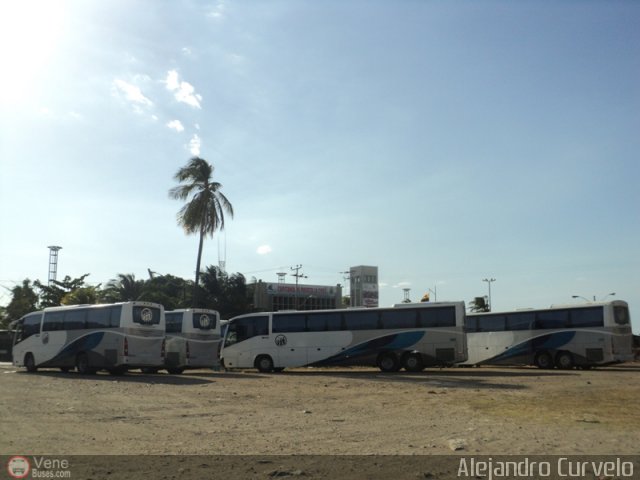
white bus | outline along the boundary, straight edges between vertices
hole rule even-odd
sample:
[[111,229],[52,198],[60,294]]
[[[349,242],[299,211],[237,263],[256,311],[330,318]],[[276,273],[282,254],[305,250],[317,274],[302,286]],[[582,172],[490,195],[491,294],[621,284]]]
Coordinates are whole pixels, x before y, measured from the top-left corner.
[[569,369],[575,367],[589,368],[593,366],[612,364],[633,360],[633,341],[628,305],[625,301],[610,301],[568,306],[553,306],[547,309],[523,310],[506,312],[467,314],[468,351],[470,355],[466,364],[475,365],[487,364],[498,365],[535,365],[541,368],[554,368]]
[[467,360],[466,337],[464,331],[465,306],[463,301],[453,303],[409,304],[391,308],[362,308],[338,310],[288,311],[249,314],[233,318],[228,323],[221,352],[221,362],[224,368],[256,368],[262,372],[279,371],[291,367],[315,366],[355,365],[376,366],[387,373],[404,368],[409,371],[420,371],[427,366],[450,365]]
[[166,348],[165,367],[170,374],[181,374],[185,369],[202,368],[219,368],[219,345],[221,340],[220,329],[220,317],[218,312],[214,310],[196,309],[183,309],[165,312],[166,326]]
[[81,374],[91,374],[103,368],[113,374],[121,374],[129,369],[145,367],[161,367],[164,363],[164,347],[165,323],[163,306],[153,303],[137,301],[106,305],[87,305],[52,307],[25,315],[17,322],[12,354],[14,366],[25,367],[31,373],[40,368],[54,367],[66,371],[76,368]]

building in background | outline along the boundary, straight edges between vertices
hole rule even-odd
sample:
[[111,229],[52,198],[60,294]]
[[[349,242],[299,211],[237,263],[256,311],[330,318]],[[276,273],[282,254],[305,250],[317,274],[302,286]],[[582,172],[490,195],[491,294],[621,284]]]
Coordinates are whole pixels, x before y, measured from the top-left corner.
[[356,266],[350,268],[350,284],[351,306],[356,307],[379,307],[378,273],[378,266]]
[[328,286],[310,285],[280,282],[270,283],[259,280],[248,287],[253,290],[253,301],[255,310],[264,311],[333,309],[342,308],[342,285]]

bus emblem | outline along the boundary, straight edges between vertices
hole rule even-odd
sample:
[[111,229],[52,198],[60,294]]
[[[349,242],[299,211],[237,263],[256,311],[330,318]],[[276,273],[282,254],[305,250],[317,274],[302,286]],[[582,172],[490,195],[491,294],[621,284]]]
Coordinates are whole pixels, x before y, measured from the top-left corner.
[[287,339],[285,335],[277,335],[275,339],[275,344],[278,346],[285,346],[287,343]]
[[201,328],[207,328],[210,326],[211,322],[209,317],[205,314],[204,314],[200,316],[200,324]]
[[153,314],[152,310],[148,308],[143,308],[140,314],[140,315],[142,323],[149,324],[151,324],[153,320]]

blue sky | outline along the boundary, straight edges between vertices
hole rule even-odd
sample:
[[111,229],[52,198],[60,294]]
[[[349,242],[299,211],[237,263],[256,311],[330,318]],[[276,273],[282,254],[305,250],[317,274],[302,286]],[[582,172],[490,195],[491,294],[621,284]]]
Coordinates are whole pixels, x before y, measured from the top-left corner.
[[[629,1],[488,1],[470,2],[414,1],[117,1],[103,2],[56,2],[8,1],[0,4],[0,213],[0,286],[10,288],[25,278],[47,280],[48,245],[60,245],[59,277],[90,273],[89,282],[103,283],[123,272],[146,278],[147,269],[192,278],[198,239],[185,236],[174,220],[181,203],[168,198],[174,172],[196,154],[210,161],[237,214],[220,238],[205,243],[204,265],[217,264],[220,246],[229,271],[276,282],[276,272],[301,264],[310,284],[345,283],[341,272],[355,265],[378,265],[382,305],[401,301],[404,287],[418,300],[427,289],[437,289],[439,300],[466,300],[488,293],[484,278],[491,278],[494,309],[536,307],[575,302],[571,295],[600,298],[611,292],[630,303],[635,325],[640,325],[640,194],[638,190],[640,138],[640,3]],[[0,304],[10,298],[2,288]]]

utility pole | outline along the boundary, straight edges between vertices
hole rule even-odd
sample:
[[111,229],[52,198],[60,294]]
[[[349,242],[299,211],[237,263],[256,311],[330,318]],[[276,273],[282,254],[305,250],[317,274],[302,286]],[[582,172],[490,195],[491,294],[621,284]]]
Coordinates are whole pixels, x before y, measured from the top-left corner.
[[491,290],[491,283],[497,280],[494,278],[489,278],[491,279],[484,278],[486,279],[481,280],[488,283],[488,312],[492,311],[492,307]]
[[298,308],[298,289],[299,279],[302,278],[308,278],[307,276],[299,272],[302,267],[302,265],[296,265],[296,267],[290,267],[291,270],[296,272],[290,275],[294,276],[296,279],[295,295],[295,299],[296,311]]

